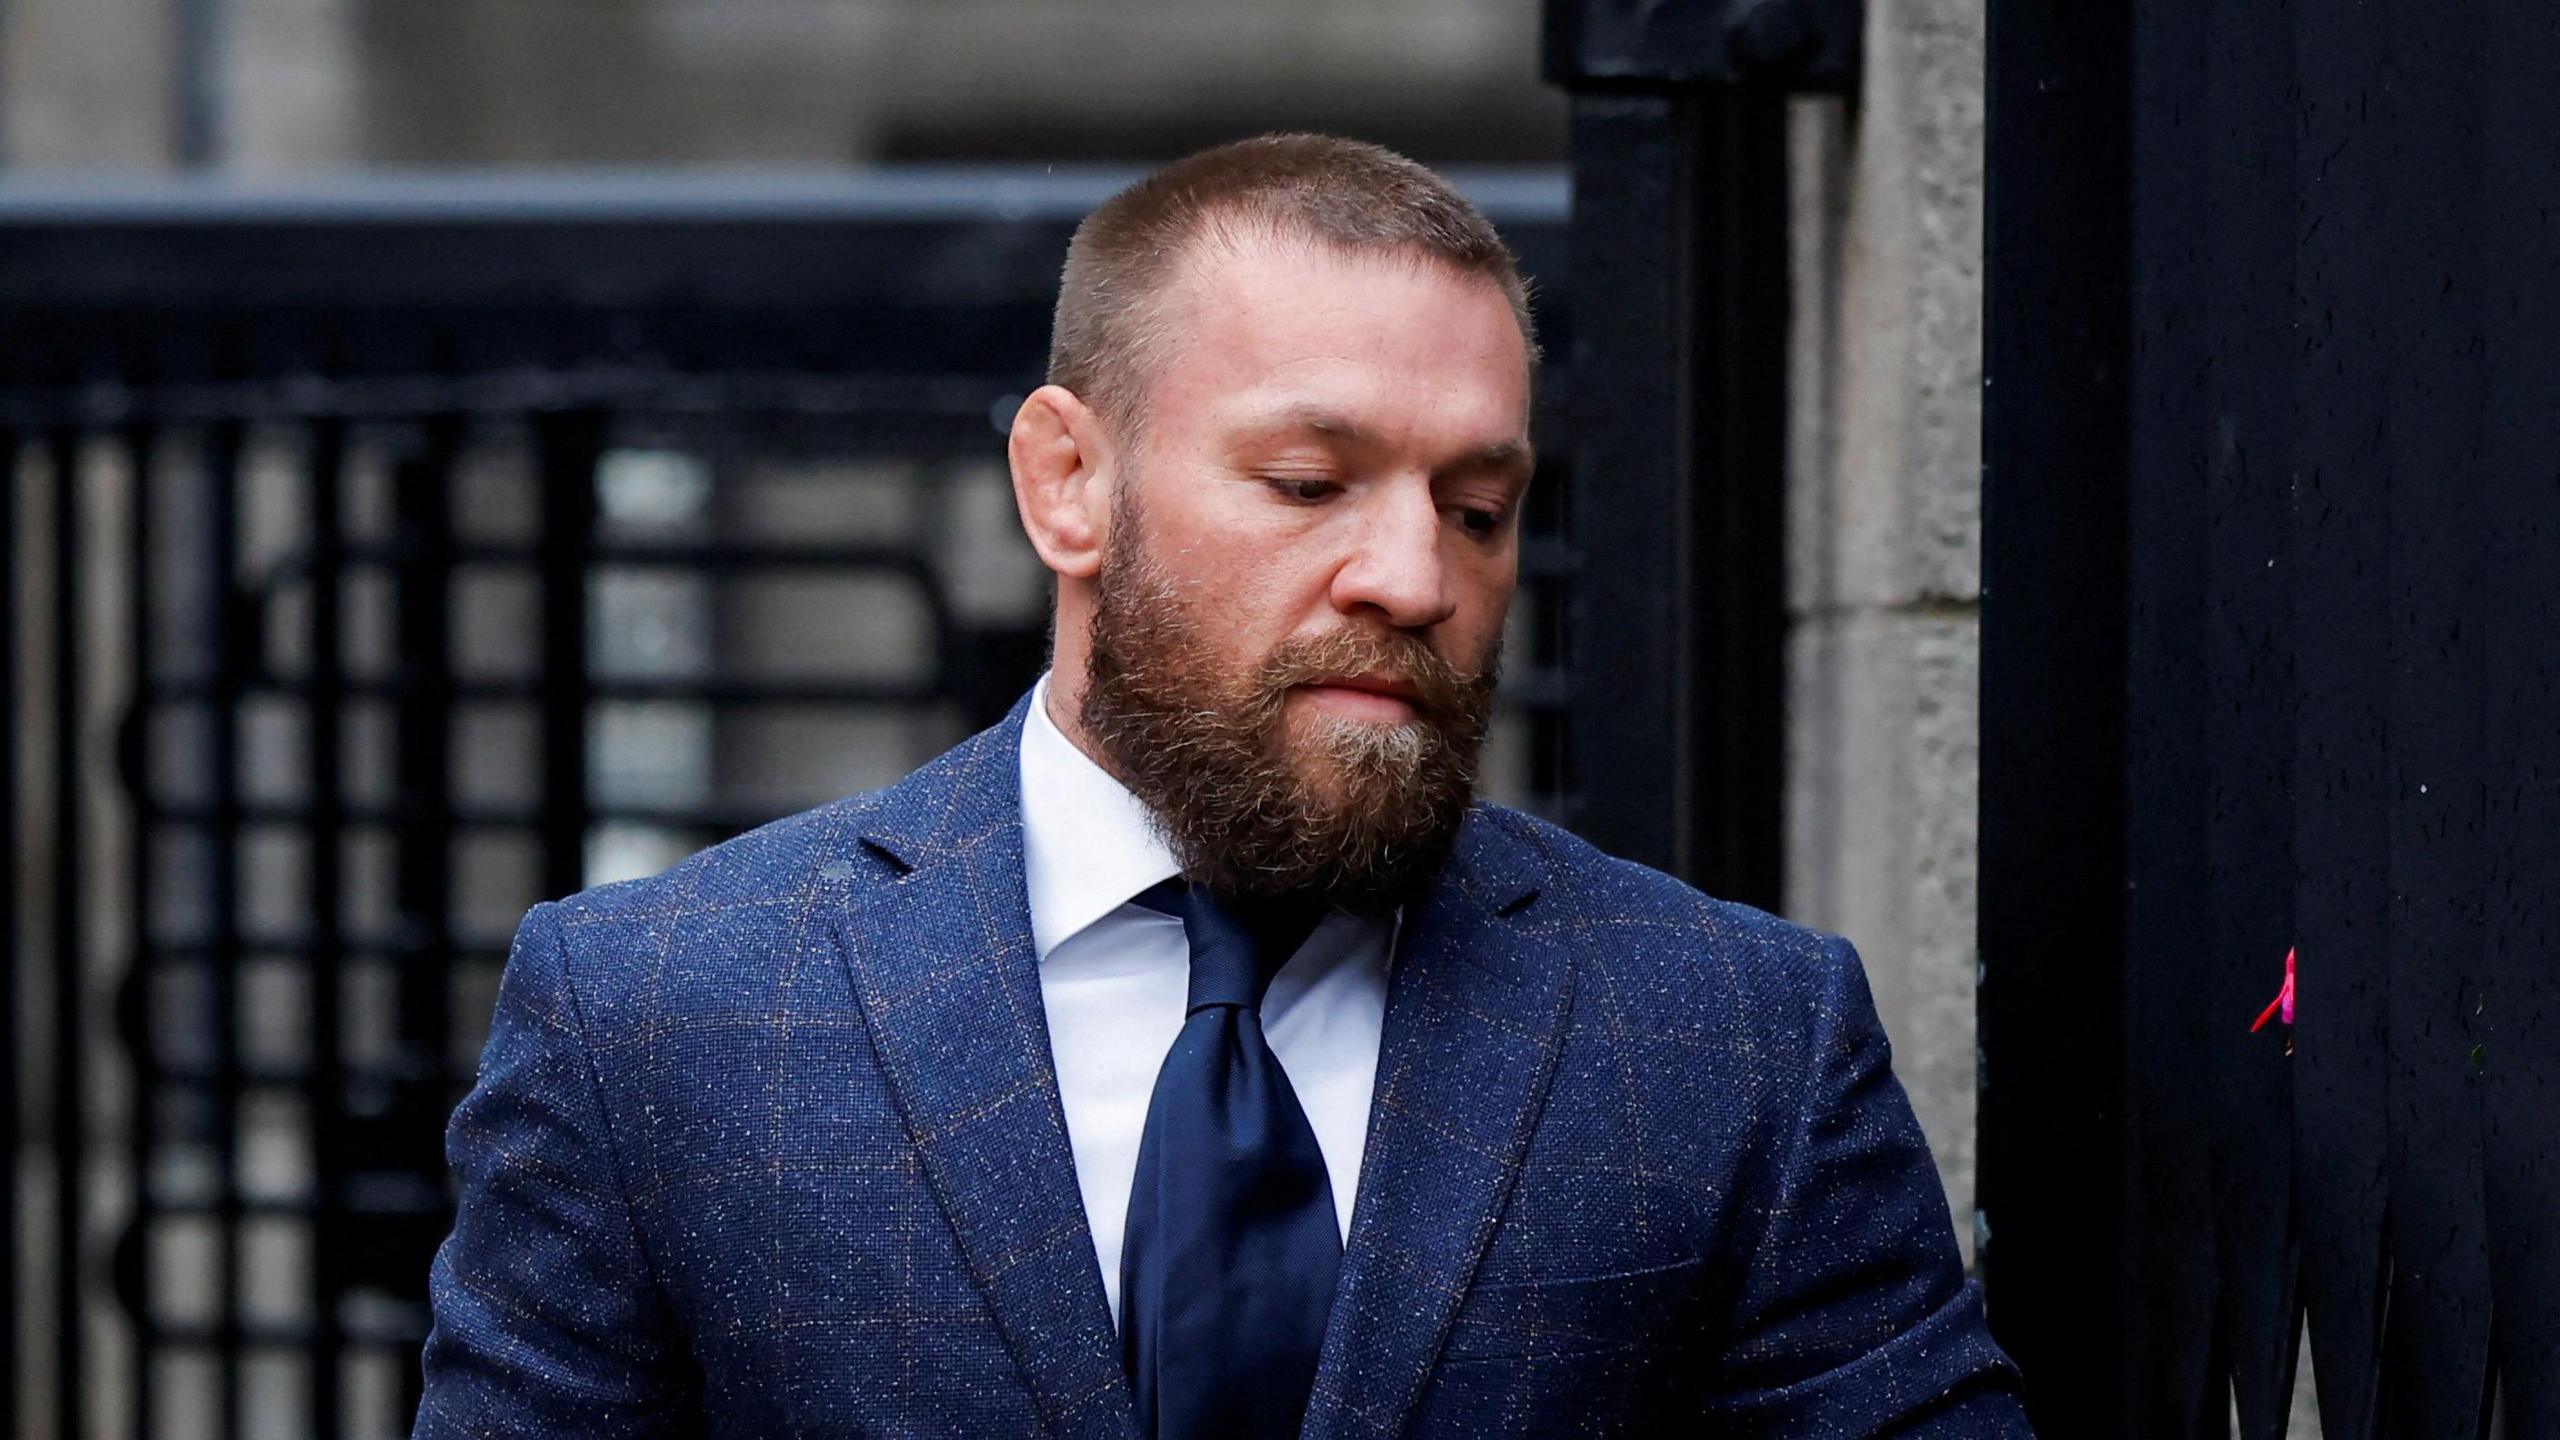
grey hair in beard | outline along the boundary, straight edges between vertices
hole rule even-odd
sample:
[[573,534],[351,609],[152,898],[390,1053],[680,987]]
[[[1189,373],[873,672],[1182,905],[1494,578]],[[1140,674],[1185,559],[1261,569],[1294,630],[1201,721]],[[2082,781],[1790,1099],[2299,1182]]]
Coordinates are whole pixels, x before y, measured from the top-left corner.
[[[1284,644],[1237,675],[1196,618],[1203,598],[1180,587],[1146,554],[1131,475],[1113,497],[1113,532],[1097,579],[1080,724],[1110,770],[1146,805],[1188,878],[1230,898],[1316,901],[1361,914],[1382,914],[1418,896],[1446,862],[1471,799],[1495,687],[1498,646],[1475,675],[1463,674],[1415,633],[1359,622]],[[1412,720],[1391,726],[1319,715],[1293,735],[1284,706],[1292,685],[1382,669],[1404,678],[1417,690]]]

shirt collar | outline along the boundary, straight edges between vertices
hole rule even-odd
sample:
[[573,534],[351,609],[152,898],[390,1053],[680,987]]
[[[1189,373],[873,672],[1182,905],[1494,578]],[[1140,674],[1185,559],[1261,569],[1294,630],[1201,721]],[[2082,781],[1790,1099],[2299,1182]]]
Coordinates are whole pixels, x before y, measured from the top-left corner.
[[1026,884],[1035,954],[1043,963],[1057,946],[1098,921],[1148,887],[1181,871],[1143,802],[1074,743],[1051,721],[1046,704],[1050,679],[1045,673],[1035,686],[1021,734],[1020,765]]

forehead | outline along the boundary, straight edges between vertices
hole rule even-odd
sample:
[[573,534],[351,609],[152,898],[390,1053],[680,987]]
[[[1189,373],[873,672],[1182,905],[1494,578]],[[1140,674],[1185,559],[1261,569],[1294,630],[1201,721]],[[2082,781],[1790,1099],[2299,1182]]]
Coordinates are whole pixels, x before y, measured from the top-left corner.
[[1528,350],[1510,301],[1498,283],[1411,251],[1348,251],[1310,239],[1251,237],[1205,240],[1193,248],[1165,292],[1161,344],[1149,403],[1151,427],[1235,429],[1311,411],[1337,415],[1367,430],[1468,444],[1525,438],[1529,405]]

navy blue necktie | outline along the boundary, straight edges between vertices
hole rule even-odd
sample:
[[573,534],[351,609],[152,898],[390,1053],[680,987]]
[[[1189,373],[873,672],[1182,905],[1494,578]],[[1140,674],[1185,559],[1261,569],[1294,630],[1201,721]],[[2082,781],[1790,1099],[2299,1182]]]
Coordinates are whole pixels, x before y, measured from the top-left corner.
[[1122,1253],[1122,1355],[1133,1385],[1142,1435],[1158,1440],[1280,1440],[1297,1434],[1311,1389],[1340,1261],[1339,1229],[1323,1157],[1307,1118],[1262,1030],[1259,1008],[1272,976],[1314,927],[1315,912],[1233,908],[1176,879],[1149,889],[1135,902],[1183,920],[1191,953],[1188,1014],[1154,1086],[1138,1159]]

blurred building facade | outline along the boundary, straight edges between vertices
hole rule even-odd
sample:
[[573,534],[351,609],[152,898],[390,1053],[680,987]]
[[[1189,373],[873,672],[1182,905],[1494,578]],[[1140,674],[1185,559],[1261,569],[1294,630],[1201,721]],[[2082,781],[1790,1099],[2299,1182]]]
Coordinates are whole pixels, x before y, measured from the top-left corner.
[[1538,82],[1535,6],[1480,6],[1461,0],[1298,0],[1248,7],[1187,6],[1164,0],[942,0],[571,0],[533,7],[496,0],[30,0],[6,12],[6,160],[16,168],[162,168],[189,162],[265,176],[368,166],[601,165],[832,165],[931,159],[1150,159],[1275,125],[1355,132],[1442,162],[1561,159],[1563,100]]

